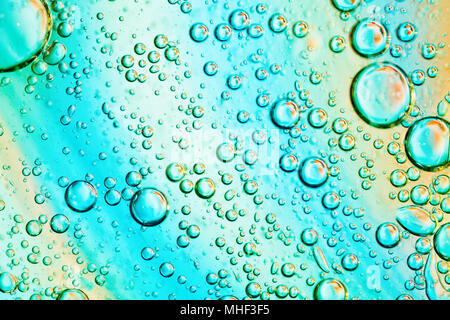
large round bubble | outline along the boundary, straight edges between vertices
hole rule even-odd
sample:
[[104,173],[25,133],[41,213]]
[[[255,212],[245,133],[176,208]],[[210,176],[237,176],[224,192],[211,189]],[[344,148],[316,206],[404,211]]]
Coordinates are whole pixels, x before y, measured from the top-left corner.
[[0,5],[0,41],[0,72],[7,72],[22,68],[32,62],[39,54],[42,50],[49,37],[51,28],[51,17],[47,6],[44,1],[36,0],[1,0]]
[[394,126],[400,122],[408,113],[414,101],[414,93],[411,85],[408,79],[402,70],[396,65],[386,62],[376,63],[369,65],[361,70],[356,76],[353,81],[351,89],[351,97],[355,110],[363,120],[375,127],[385,128]]
[[88,211],[93,208],[96,202],[97,198],[97,191],[95,187],[91,183],[84,181],[79,180],[75,181],[66,189],[65,198],[67,205],[73,210],[79,212],[84,212]]
[[448,121],[442,118],[434,117],[425,117],[414,123],[409,129],[405,138],[405,143],[406,153],[411,161],[418,167],[428,171],[435,171],[440,170],[446,167],[450,164],[450,125]]
[[130,207],[131,214],[134,219],[140,224],[147,227],[150,226],[154,226],[160,224],[167,216],[169,208],[168,202],[164,194],[157,190],[152,188],[144,188],[135,193],[131,200]]

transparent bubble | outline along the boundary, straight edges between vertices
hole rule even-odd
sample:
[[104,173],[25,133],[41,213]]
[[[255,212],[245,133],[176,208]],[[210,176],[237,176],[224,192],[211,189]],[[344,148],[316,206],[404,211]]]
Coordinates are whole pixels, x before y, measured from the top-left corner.
[[434,236],[434,247],[436,252],[439,256],[440,257],[446,261],[450,261],[450,223],[446,223],[441,226]]
[[297,169],[298,165],[298,159],[295,155],[291,154],[284,154],[280,159],[280,163],[279,161],[280,167],[281,169],[286,172],[291,172]]
[[367,66],[360,71],[353,80],[351,88],[351,96],[353,105],[355,110],[362,119],[371,125],[377,127],[385,128],[394,126],[402,121],[409,111],[414,103],[414,92],[409,81],[403,71],[396,65],[386,62],[376,62]]
[[302,242],[306,245],[311,246],[317,243],[319,237],[317,231],[311,228],[306,228],[301,234],[301,238]]
[[228,19],[229,21],[230,26],[235,30],[243,30],[247,28],[250,24],[250,18],[248,14],[245,10],[240,9],[236,9],[230,14]]
[[154,258],[155,257],[155,253],[153,249],[149,247],[144,247],[141,251],[141,256],[144,260],[148,261]]
[[387,223],[384,223],[380,224],[376,231],[376,238],[379,244],[384,247],[386,248],[390,248],[394,247],[401,241],[400,232],[398,228],[395,224],[386,222]]
[[126,182],[129,186],[134,187],[138,186],[141,182],[142,181],[142,177],[140,173],[136,171],[129,171],[126,177]]
[[51,220],[50,221],[50,225],[52,230],[57,233],[63,233],[67,231],[70,225],[70,222],[68,218],[63,214],[58,214],[54,216],[53,216]]
[[309,112],[308,117],[308,121],[311,126],[315,128],[320,128],[324,127],[327,124],[328,120],[328,116],[325,110],[321,108],[314,108]]
[[218,71],[218,67],[216,63],[212,61],[208,61],[210,62],[205,63],[204,68],[204,73],[209,76],[214,76]]
[[314,290],[313,296],[315,300],[346,300],[348,297],[347,289],[344,284],[340,281],[336,279],[324,279],[317,284]]
[[330,40],[329,45],[331,50],[336,53],[342,52],[346,47],[346,43],[344,38],[341,36],[335,36]]
[[407,262],[408,266],[413,270],[420,270],[423,266],[423,260],[422,256],[416,253],[413,253],[408,257]]
[[353,48],[361,55],[365,57],[371,57],[376,56],[386,51],[389,46],[390,39],[387,30],[380,22],[370,19],[364,19],[358,23],[352,31],[351,37],[352,43]]
[[31,236],[38,236],[42,231],[42,227],[38,220],[31,220],[27,223],[26,228],[26,232]]
[[418,253],[423,254],[421,255],[428,254],[432,249],[432,245],[431,241],[427,238],[418,238],[415,244],[415,248]]
[[333,3],[336,8],[342,11],[350,11],[355,9],[360,4],[360,0],[332,0]]
[[174,274],[175,270],[174,266],[170,263],[167,263],[167,262],[160,265],[159,271],[162,276],[167,278],[172,276]]
[[246,293],[249,297],[254,298],[255,298],[259,297],[262,291],[262,289],[260,285],[258,283],[254,282],[250,282],[247,286],[246,289]]
[[433,179],[433,189],[438,193],[443,195],[449,192],[450,190],[450,179],[448,175],[442,174]]
[[341,198],[340,197],[337,193],[333,192],[328,192],[324,194],[322,198],[322,203],[325,208],[331,210],[338,208],[341,202]]
[[295,126],[298,122],[300,118],[300,111],[297,105],[294,101],[286,99],[282,99],[275,103],[271,111],[271,117],[274,124],[281,128],[291,128]]
[[248,27],[247,31],[248,35],[252,38],[259,38],[264,35],[264,31],[263,27],[259,24],[252,24]]
[[65,45],[57,41],[55,41],[47,47],[43,52],[43,59],[47,64],[52,65],[56,65],[62,61],[65,57],[67,52]]
[[8,272],[3,272],[1,273],[0,274],[0,291],[4,293],[9,293],[13,292],[16,288],[18,284],[18,280],[15,276]]
[[293,33],[296,37],[301,38],[305,37],[309,32],[309,27],[307,23],[303,21],[299,21],[294,24],[292,29],[293,31]]
[[231,37],[232,33],[232,29],[231,28],[228,24],[224,23],[220,23],[222,24],[217,25],[214,33],[217,40],[224,42],[224,41],[228,41]]
[[24,67],[30,63],[39,55],[46,43],[49,37],[52,23],[50,13],[46,3],[39,0],[3,0],[0,4],[0,12],[2,12],[2,22],[0,25],[0,32],[2,35],[0,42],[0,72],[6,72],[15,70]]
[[272,15],[268,22],[270,30],[274,32],[275,33],[280,33],[286,30],[288,23],[287,19],[283,16],[282,15],[277,13],[277,14]]
[[218,158],[223,162],[229,162],[233,160],[235,156],[236,152],[235,147],[228,143],[222,143],[222,144],[218,146],[216,153]]
[[185,174],[185,170],[183,165],[179,163],[171,163],[166,169],[166,175],[170,181],[176,182],[179,181],[184,178]]
[[418,167],[427,171],[436,171],[444,168],[448,166],[450,162],[450,125],[448,121],[442,118],[434,117],[426,117],[417,121],[409,128],[405,138],[405,143],[406,153],[409,159]]
[[68,206],[73,210],[79,212],[84,212],[88,211],[93,208],[97,200],[97,190],[90,182],[78,180],[71,183],[66,190],[65,195],[65,199]]
[[66,289],[64,290],[58,295],[57,300],[89,300],[88,296],[81,290],[79,289],[74,289]]
[[215,193],[216,189],[216,187],[214,183],[211,179],[207,178],[201,178],[196,182],[195,187],[195,191],[196,193],[200,198],[207,199],[211,198]]
[[159,224],[164,221],[167,216],[169,208],[169,204],[164,194],[157,190],[152,188],[145,188],[140,190],[134,194],[131,200],[130,207],[130,211],[133,218],[140,224],[144,226],[155,226]]
[[430,199],[430,195],[429,191],[427,187],[423,185],[416,185],[411,191],[410,195],[412,202],[419,205],[423,205],[427,203]]
[[209,31],[207,27],[202,23],[196,23],[192,25],[190,29],[190,38],[196,42],[201,42],[205,41],[208,37],[209,35]]
[[417,31],[415,25],[409,22],[405,22],[401,24],[400,24],[397,29],[397,35],[398,39],[402,41],[407,42],[413,41],[416,37],[417,35]]
[[299,171],[299,176],[302,182],[306,185],[314,188],[319,187],[324,184],[327,180],[329,176],[329,172],[328,165],[324,161],[319,158],[315,157],[310,157],[312,158],[305,159],[300,166]]
[[396,187],[400,187],[405,186],[408,180],[407,174],[402,170],[400,169],[396,169],[391,173],[390,180],[393,186],[394,185]]
[[405,229],[409,232],[417,236],[425,236],[433,234],[436,227],[436,222],[429,212],[425,209],[421,207],[417,206],[406,206],[398,209],[396,219],[399,224]]
[[345,254],[342,258],[341,263],[343,268],[348,271],[352,271],[356,269],[358,267],[359,263],[359,259],[356,255],[352,254]]
[[344,151],[348,151],[352,150],[355,146],[356,142],[354,136],[350,134],[344,134],[346,135],[342,135],[339,139],[339,147]]
[[108,205],[113,206],[118,205],[120,202],[122,197],[120,192],[116,190],[108,190],[105,194],[105,201]]

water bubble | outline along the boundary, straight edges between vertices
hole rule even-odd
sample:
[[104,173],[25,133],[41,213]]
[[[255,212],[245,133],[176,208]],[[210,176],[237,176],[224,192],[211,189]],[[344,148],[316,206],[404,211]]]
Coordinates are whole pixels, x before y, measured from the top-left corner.
[[88,297],[82,290],[73,288],[75,289],[66,289],[59,294],[57,298],[57,300],[89,300]]
[[423,260],[422,256],[416,253],[413,253],[408,257],[407,262],[408,266],[413,270],[420,270],[423,266]]
[[418,167],[427,171],[435,171],[440,170],[446,167],[450,164],[450,125],[448,121],[442,118],[434,117],[426,117],[417,121],[409,128],[405,138],[405,145],[406,153],[411,162]]
[[0,274],[0,291],[4,293],[9,293],[13,292],[16,288],[18,284],[18,279],[13,275],[8,272],[3,272],[1,273]]
[[332,0],[334,6],[338,9],[346,12],[354,10],[360,4],[360,0]]
[[170,181],[175,182],[179,181],[184,178],[185,174],[185,170],[183,166],[179,163],[171,163],[166,169],[166,175]]
[[348,151],[352,150],[355,146],[356,142],[354,136],[350,134],[344,134],[346,135],[342,135],[339,139],[339,147],[344,151]]
[[423,205],[427,203],[430,199],[430,195],[429,191],[427,187],[423,185],[416,185],[411,191],[410,197],[411,197],[412,202],[419,205]]
[[426,77],[425,73],[423,70],[417,69],[418,70],[414,70],[411,74],[411,81],[414,85],[418,86],[422,85],[425,81]]
[[38,220],[31,220],[27,223],[26,228],[26,232],[31,236],[38,236],[42,231],[42,227]]
[[397,29],[397,36],[400,40],[405,42],[409,42],[415,39],[417,35],[417,33],[415,25],[409,22],[405,22],[405,23],[400,24]]
[[314,299],[319,300],[347,300],[348,296],[347,290],[344,284],[340,281],[336,279],[324,279],[317,284],[314,290]]
[[162,49],[163,49],[168,45],[169,41],[167,37],[163,34],[158,34],[154,39],[154,43],[157,48]]
[[63,233],[67,231],[70,225],[70,222],[68,218],[63,214],[58,214],[54,216],[53,216],[51,220],[50,221],[50,226],[52,230],[56,233]]
[[301,238],[302,242],[306,245],[311,246],[317,243],[319,237],[317,231],[311,228],[306,228],[301,234]]
[[150,188],[145,188],[140,190],[134,194],[131,200],[130,207],[131,214],[134,219],[140,224],[144,226],[155,226],[159,224],[164,221],[167,216],[169,208],[169,204],[164,194],[156,189]]
[[269,26],[270,29],[275,33],[280,33],[286,30],[288,24],[287,19],[283,16],[277,13],[277,14],[272,15],[268,22]]
[[391,173],[390,180],[393,186],[394,185],[396,187],[401,187],[405,185],[406,185],[408,179],[406,174],[403,170],[399,169],[396,169]]
[[232,29],[231,28],[228,24],[224,23],[220,23],[222,24],[217,25],[214,33],[217,40],[224,42],[224,41],[228,41],[231,37],[232,33]]
[[436,227],[436,223],[428,211],[421,207],[417,206],[406,206],[398,209],[396,219],[402,227],[406,229],[409,232],[417,236],[425,236],[433,234]]
[[261,294],[262,290],[261,286],[257,283],[256,282],[252,282],[247,285],[246,290],[247,295],[252,298],[256,298]]
[[141,256],[144,260],[148,261],[154,258],[155,257],[155,253],[153,249],[149,247],[144,247],[141,251]]
[[390,39],[388,35],[387,29],[379,22],[371,19],[364,19],[359,22],[352,31],[351,39],[353,48],[361,55],[365,57],[371,57],[376,56],[386,51],[389,46]]
[[386,222],[387,223],[384,223],[380,224],[376,231],[376,239],[380,245],[386,248],[391,248],[396,246],[400,241],[400,232],[398,228],[395,224]]
[[284,154],[280,159],[280,163],[279,161],[280,167],[281,169],[286,172],[290,172],[295,171],[298,165],[298,159],[295,155],[287,153],[288,154]]
[[120,203],[122,196],[120,192],[116,190],[108,190],[105,194],[105,201],[108,205],[113,206],[117,205]]
[[167,278],[172,276],[174,274],[175,270],[174,266],[170,263],[167,263],[167,262],[160,265],[159,271],[162,276]]
[[142,177],[140,173],[136,171],[129,171],[126,177],[126,182],[129,186],[134,187],[138,186],[141,182],[142,181]]
[[427,254],[431,251],[432,247],[432,245],[431,241],[427,238],[423,238],[425,237],[417,239],[417,240],[415,244],[415,248],[418,253],[423,254],[421,255]]
[[298,122],[300,118],[300,111],[297,105],[294,101],[286,99],[282,99],[275,103],[275,104],[271,111],[271,117],[274,124],[281,128],[285,128],[285,129],[294,127]]
[[442,225],[439,229],[434,236],[434,247],[437,254],[443,259],[447,261],[450,261],[450,223],[445,223],[447,224]]
[[358,267],[359,263],[359,259],[356,255],[352,254],[347,254],[345,255],[344,255],[341,261],[342,266],[345,270],[349,271],[353,271],[354,270]]
[[62,37],[64,38],[68,37],[72,34],[73,30],[73,26],[70,23],[66,22],[62,22],[58,25],[57,30],[58,34]]
[[247,30],[248,34],[251,38],[259,38],[264,35],[264,30],[262,26],[258,24],[251,24]]
[[209,35],[209,31],[207,27],[202,23],[196,23],[192,25],[190,29],[190,35],[193,41],[194,40],[196,42],[201,42],[205,41],[208,37]]
[[210,76],[214,76],[218,71],[218,67],[216,63],[212,61],[206,62],[203,69],[206,75]]
[[54,41],[53,43],[46,48],[43,52],[43,60],[50,65],[56,65],[62,61],[66,55],[67,51],[65,45],[57,41]]
[[52,22],[49,10],[45,1],[35,0],[3,0],[0,4],[0,12],[2,12],[2,22],[0,28],[0,32],[2,35],[0,42],[0,72],[7,72],[22,68],[29,64],[39,55],[46,43],[50,35],[51,26]]
[[293,33],[296,37],[301,38],[305,37],[309,32],[309,27],[307,23],[303,21],[299,21],[294,24],[292,29],[293,31]]
[[409,81],[403,71],[396,65],[386,62],[369,64],[357,74],[352,83],[351,90],[351,97],[355,110],[361,118],[372,126],[384,128],[391,127],[401,122],[411,108],[414,103],[414,92]]
[[196,193],[200,198],[207,199],[211,198],[215,193],[216,189],[216,187],[214,183],[211,179],[207,178],[201,178],[196,182],[195,187],[195,191]]
[[243,30],[247,28],[250,24],[250,18],[248,14],[245,10],[239,9],[235,9],[230,15],[228,20],[231,27],[235,30]]
[[337,193],[333,192],[330,191],[330,192],[325,193],[322,198],[322,203],[325,208],[331,210],[338,208],[341,202],[341,198],[340,197]]
[[320,128],[324,127],[327,124],[328,120],[328,116],[325,110],[321,108],[314,108],[309,112],[308,117],[308,121],[311,126],[315,128]]
[[228,143],[222,143],[222,144],[218,146],[216,153],[218,158],[223,162],[229,162],[233,160],[235,156],[236,152],[235,147]]
[[450,179],[448,175],[442,174],[433,179],[433,189],[438,193],[443,195],[449,192],[450,190]]
[[305,159],[302,163],[299,170],[299,176],[302,182],[307,186],[315,188],[320,186],[324,184],[327,180],[329,176],[329,172],[328,165],[324,161],[319,158],[315,157],[310,157],[312,158]]
[[79,212],[84,212],[88,211],[93,208],[97,200],[97,190],[90,182],[78,180],[71,183],[66,190],[65,195],[65,199],[68,206],[73,210]]
[[341,36],[335,36],[330,40],[329,45],[331,50],[336,53],[342,52],[346,47],[346,43],[344,38]]

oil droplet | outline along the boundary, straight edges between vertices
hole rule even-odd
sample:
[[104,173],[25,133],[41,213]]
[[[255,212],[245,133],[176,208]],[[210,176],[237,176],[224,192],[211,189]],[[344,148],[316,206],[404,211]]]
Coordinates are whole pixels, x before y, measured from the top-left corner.
[[416,206],[407,206],[401,208],[398,210],[396,219],[402,227],[406,229],[409,232],[417,236],[425,236],[429,235],[433,233],[436,227],[436,222],[432,218],[430,214],[424,209],[420,207]]
[[63,291],[58,295],[57,300],[89,300],[88,296],[81,290],[79,289],[67,289]]
[[435,171],[440,170],[448,166],[450,162],[450,125],[448,121],[442,118],[434,117],[425,117],[415,122],[409,129],[405,138],[405,143],[406,153],[411,162],[418,167],[427,171]]
[[353,48],[361,55],[365,57],[373,57],[378,55],[386,51],[389,45],[389,38],[388,33],[386,29],[380,22],[370,19],[365,19],[360,21],[353,30],[351,36]]
[[28,0],[3,0],[0,4],[0,11],[2,14],[0,28],[0,33],[2,36],[0,42],[0,72],[12,71],[24,67],[33,61],[39,55],[46,43],[50,34],[51,24],[51,17],[47,6],[44,1]]
[[66,188],[65,198],[67,205],[73,210],[79,212],[84,212],[88,211],[93,208],[96,202],[97,198],[97,190],[90,182],[78,180],[71,183],[67,189]]
[[365,67],[357,74],[352,83],[351,90],[351,96],[353,105],[356,111],[361,118],[372,126],[384,128],[391,127],[401,122],[410,109],[414,101],[414,93],[410,83],[403,71],[396,65],[386,62],[373,63]]
[[376,239],[380,245],[386,248],[391,248],[396,246],[400,241],[400,232],[398,228],[395,224],[386,222],[387,223],[383,223],[377,228],[376,233]]
[[442,225],[436,233],[434,237],[434,247],[437,254],[443,259],[447,261],[450,261],[450,223],[445,223],[447,224]]
[[347,290],[344,284],[340,281],[336,279],[324,279],[317,284],[314,290],[314,299],[319,300],[347,300],[348,296]]
[[300,117],[300,113],[299,109],[297,105],[294,101],[286,99],[282,99],[275,104],[271,111],[272,120],[274,124],[281,128],[285,128],[285,129],[294,127],[298,122]]
[[155,226],[159,224],[164,221],[167,216],[169,208],[168,202],[164,194],[157,190],[152,188],[145,188],[140,190],[134,194],[131,200],[130,207],[131,214],[134,219],[140,224],[144,226]]
[[300,167],[299,172],[299,176],[302,182],[306,185],[314,188],[318,187],[322,185],[327,181],[329,174],[329,170],[327,165],[324,161],[319,158],[315,157],[311,157],[303,161]]

